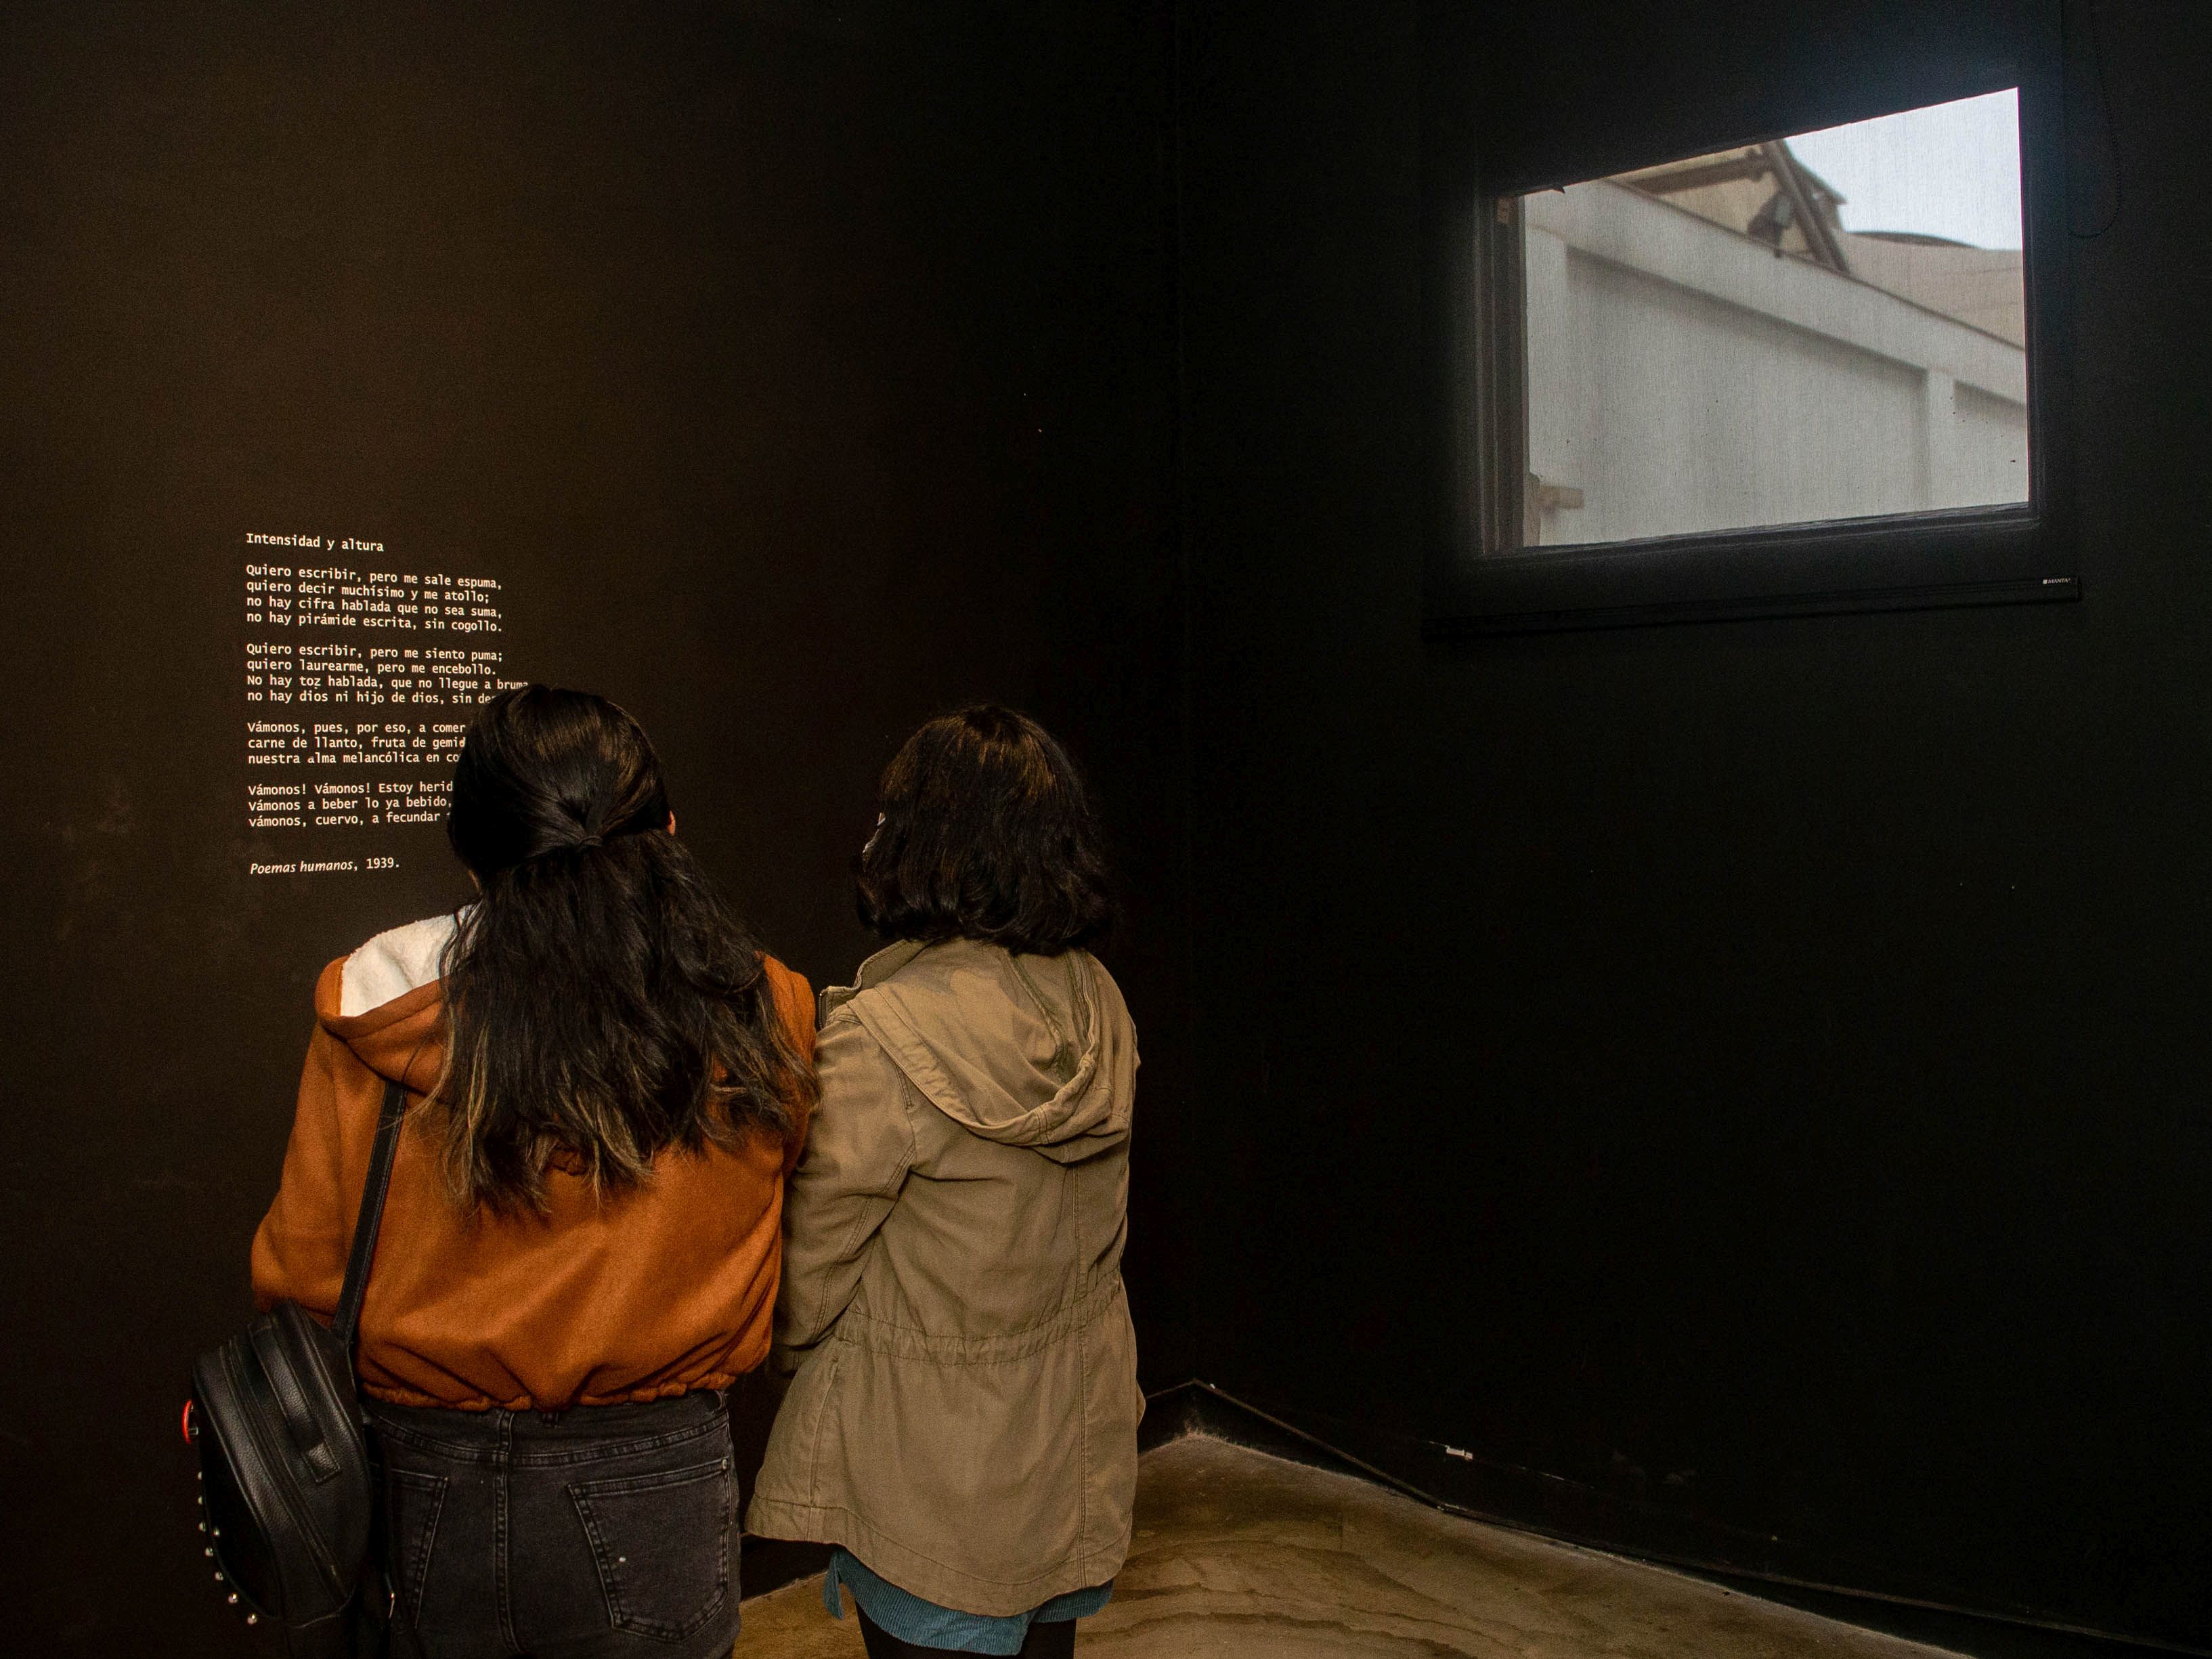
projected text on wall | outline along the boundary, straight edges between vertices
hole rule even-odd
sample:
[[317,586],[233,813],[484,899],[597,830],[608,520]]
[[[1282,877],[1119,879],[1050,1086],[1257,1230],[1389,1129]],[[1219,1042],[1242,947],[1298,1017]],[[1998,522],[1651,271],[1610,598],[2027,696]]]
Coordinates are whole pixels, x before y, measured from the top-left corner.
[[334,874],[396,870],[410,850],[425,850],[424,830],[441,825],[462,735],[477,705],[514,682],[502,677],[502,591],[491,576],[431,569],[392,555],[381,542],[313,534],[248,533],[242,567],[245,799],[252,874]]

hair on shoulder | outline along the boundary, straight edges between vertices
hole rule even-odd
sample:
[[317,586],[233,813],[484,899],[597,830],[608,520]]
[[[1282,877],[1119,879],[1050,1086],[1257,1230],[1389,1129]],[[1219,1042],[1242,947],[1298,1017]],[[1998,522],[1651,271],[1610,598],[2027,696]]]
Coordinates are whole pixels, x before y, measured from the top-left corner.
[[885,939],[935,941],[966,937],[1020,953],[1053,955],[1096,940],[1108,930],[1114,915],[1103,841],[1084,779],[1064,748],[1034,720],[1001,706],[976,704],[928,721],[910,737],[884,772],[879,790],[880,822],[857,860],[858,909],[862,921]]
[[636,720],[607,699],[536,684],[505,691],[483,706],[469,726],[454,775],[447,827],[451,846],[480,887],[442,962],[447,1026],[447,1067],[434,1096],[444,1110],[445,1162],[457,1194],[471,1207],[542,1212],[554,1160],[576,1159],[597,1187],[615,1191],[643,1184],[664,1151],[734,1146],[757,1133],[787,1142],[799,1133],[819,1092],[814,1073],[776,1005],[762,948],[675,834],[659,759]]

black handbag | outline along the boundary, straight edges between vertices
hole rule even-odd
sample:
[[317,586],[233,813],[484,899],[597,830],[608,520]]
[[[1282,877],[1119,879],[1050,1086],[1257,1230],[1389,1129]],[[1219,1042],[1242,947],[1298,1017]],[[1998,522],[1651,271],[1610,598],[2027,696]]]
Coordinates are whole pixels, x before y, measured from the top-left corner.
[[196,1363],[184,1423],[198,1459],[204,1552],[229,1601],[251,1626],[268,1622],[280,1631],[292,1659],[344,1659],[377,1647],[392,1605],[371,1547],[379,1504],[353,1363],[353,1345],[406,1103],[399,1085],[386,1087],[338,1304],[327,1330],[295,1303],[282,1302]]

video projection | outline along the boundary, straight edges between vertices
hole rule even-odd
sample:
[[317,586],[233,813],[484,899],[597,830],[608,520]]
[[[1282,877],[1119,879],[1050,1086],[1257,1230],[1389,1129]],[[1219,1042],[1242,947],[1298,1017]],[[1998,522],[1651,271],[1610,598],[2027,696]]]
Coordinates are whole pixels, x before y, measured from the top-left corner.
[[345,876],[397,871],[422,853],[422,828],[442,823],[453,772],[472,710],[501,689],[527,682],[504,673],[502,585],[495,575],[425,568],[373,538],[249,531],[242,539],[243,801],[248,874]]

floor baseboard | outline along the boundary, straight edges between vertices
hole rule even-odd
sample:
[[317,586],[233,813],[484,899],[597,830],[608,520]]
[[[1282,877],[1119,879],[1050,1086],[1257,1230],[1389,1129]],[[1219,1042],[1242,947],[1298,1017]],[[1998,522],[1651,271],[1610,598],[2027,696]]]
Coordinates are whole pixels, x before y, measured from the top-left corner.
[[[1309,1418],[1310,1426],[1293,1421],[1288,1410],[1266,1410],[1195,1377],[1150,1396],[1139,1444],[1146,1449],[1188,1434],[1204,1434],[1291,1462],[1354,1476],[1395,1490],[1443,1512],[1689,1573],[1747,1595],[1794,1607],[1843,1622],[1949,1650],[1970,1659],[2162,1659],[2175,1653],[2204,1656],[2212,1650],[2150,1644],[1966,1608],[1895,1598],[1835,1585],[1807,1583],[1780,1575],[1741,1571],[1686,1549],[1639,1549],[1560,1523],[1565,1510],[1537,1482],[1570,1484],[1454,1453],[1468,1463],[1474,1504],[1453,1501],[1386,1463],[1395,1462],[1383,1436],[1354,1451],[1335,1443],[1350,1426]],[[1409,1458],[1401,1466],[1412,1474],[1427,1474]]]

